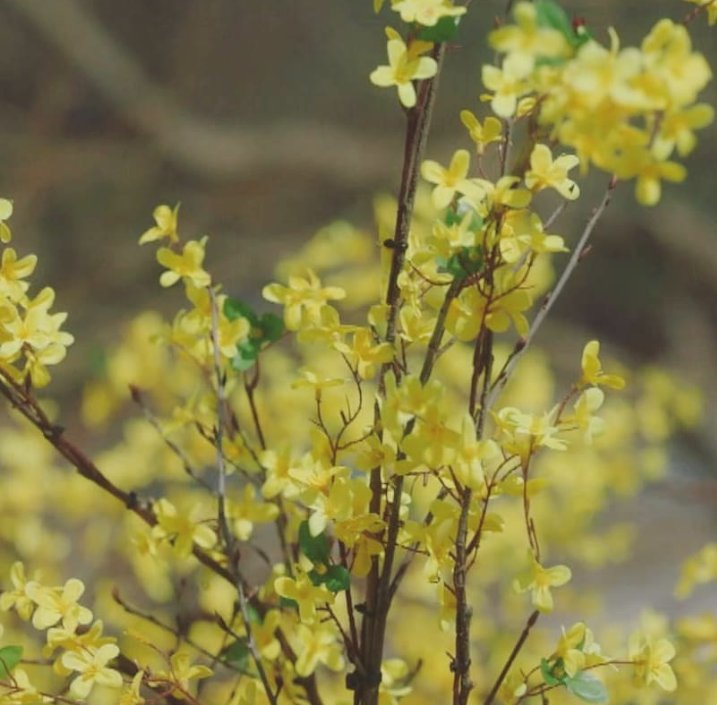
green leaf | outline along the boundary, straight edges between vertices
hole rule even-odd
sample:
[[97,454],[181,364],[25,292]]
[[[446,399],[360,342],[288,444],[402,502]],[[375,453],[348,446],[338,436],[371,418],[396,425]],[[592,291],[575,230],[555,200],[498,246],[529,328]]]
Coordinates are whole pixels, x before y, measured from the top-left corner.
[[417,35],[418,40],[441,43],[453,40],[457,35],[460,18],[447,16],[440,19],[434,26],[421,28]]
[[314,563],[326,565],[329,561],[330,546],[325,531],[316,536],[312,536],[310,532],[308,521],[303,521],[300,526],[298,534],[299,546],[303,554]]
[[251,656],[247,637],[240,637],[235,641],[224,649],[222,653],[223,659],[233,667],[243,672],[247,671],[251,663],[250,656]]
[[540,669],[545,683],[550,686],[555,686],[561,684],[564,680],[556,677],[553,673],[553,666],[546,658],[541,659]]
[[284,324],[282,318],[272,313],[264,313],[258,321],[258,326],[262,332],[262,341],[275,342],[284,334]]
[[255,364],[256,358],[256,354],[248,350],[237,348],[237,352],[231,361],[231,368],[238,372],[243,372],[251,368]]
[[567,40],[574,49],[578,49],[593,38],[591,34],[583,24],[578,30],[574,27],[572,22],[567,14],[560,5],[552,0],[538,0],[535,4],[537,12],[537,21],[539,26],[554,29],[562,33]]
[[229,297],[224,301],[223,312],[229,321],[233,321],[241,318],[245,318],[250,322],[252,326],[256,326],[258,322],[258,317],[251,307],[247,304],[237,299]]
[[310,570],[307,574],[313,586],[317,587],[324,583],[323,575],[319,573],[315,570]]
[[575,33],[571,21],[567,14],[560,5],[552,0],[538,0],[535,4],[537,15],[537,24],[542,27],[555,29],[561,32],[572,45],[575,38]]
[[604,684],[597,678],[591,674],[586,672],[579,672],[573,678],[568,677],[564,681],[567,690],[577,697],[589,703],[599,703],[606,702],[608,698],[608,694]]
[[[449,209],[445,212],[444,219],[444,223],[448,226],[458,225],[464,220],[465,213],[460,213],[453,209]],[[469,231],[477,232],[482,229],[484,222],[482,217],[477,213],[473,211],[468,227]]]
[[332,593],[348,590],[350,586],[350,575],[348,570],[344,567],[340,565],[331,565],[322,577],[322,581]]
[[236,371],[242,372],[248,370],[254,365],[261,348],[262,340],[254,338],[250,338],[241,342],[237,347],[235,356],[231,359],[231,366]]
[[438,262],[438,271],[451,274],[454,278],[463,279],[482,270],[483,263],[482,247],[477,246],[471,247],[463,247],[446,260],[441,258]]
[[23,653],[23,647],[19,646],[8,646],[0,648],[0,678],[7,678],[8,676],[20,661]]

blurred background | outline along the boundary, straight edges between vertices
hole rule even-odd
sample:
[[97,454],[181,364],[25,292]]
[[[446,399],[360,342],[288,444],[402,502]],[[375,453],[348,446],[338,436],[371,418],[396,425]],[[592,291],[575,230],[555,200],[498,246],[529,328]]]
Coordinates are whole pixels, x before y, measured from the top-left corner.
[[[402,148],[403,118],[393,92],[371,86],[368,73],[385,60],[384,15],[374,16],[368,0],[122,0],[121,10],[116,0],[5,0],[0,5],[0,195],[14,200],[14,243],[20,253],[35,252],[41,257],[35,280],[57,288],[57,309],[71,311],[67,327],[78,339],[51,388],[71,415],[77,409],[81,383],[95,348],[111,343],[120,326],[141,308],[177,309],[178,293],[159,290],[153,252],[136,244],[157,204],[182,202],[180,227],[186,238],[209,233],[208,267],[233,295],[249,295],[270,279],[277,259],[305,241],[317,228],[339,217],[371,230],[373,197],[380,192],[396,193]],[[703,426],[676,444],[671,477],[624,511],[639,523],[643,562],[634,568],[640,580],[664,585],[674,582],[677,560],[717,534],[717,132],[714,125],[700,133],[698,149],[686,160],[690,176],[684,185],[666,185],[660,205],[649,210],[636,206],[629,185],[622,188],[597,230],[588,265],[580,268],[539,341],[574,366],[585,340],[597,336],[611,353],[629,364],[655,363],[667,366],[703,391],[706,411]],[[486,0],[474,4],[446,61],[428,153],[439,161],[467,142],[457,114],[462,107],[478,110],[480,64],[488,57],[483,40],[506,3]],[[659,15],[680,19],[694,6],[675,0],[564,0],[567,11],[582,17],[602,42],[610,25],[619,27],[623,45],[638,43]],[[558,228],[570,244],[607,181],[606,174],[593,173],[580,201],[568,209]],[[698,49],[717,65],[717,32],[701,16],[691,28]],[[704,101],[717,105],[715,83],[704,93]]]

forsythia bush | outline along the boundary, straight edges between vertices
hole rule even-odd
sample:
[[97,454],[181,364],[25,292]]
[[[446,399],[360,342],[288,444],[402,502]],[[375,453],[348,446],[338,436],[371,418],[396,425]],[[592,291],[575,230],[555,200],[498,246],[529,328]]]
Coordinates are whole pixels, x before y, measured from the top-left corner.
[[[659,370],[635,371],[625,392],[624,369],[602,362],[599,342],[586,340],[568,383],[558,383],[531,341],[588,248],[588,241],[618,182],[633,180],[637,201],[650,206],[659,200],[662,182],[686,177],[681,160],[695,145],[694,130],[710,124],[714,111],[697,99],[711,75],[707,61],[691,47],[687,26],[702,15],[717,21],[717,1],[696,0],[682,23],[660,20],[637,47],[622,47],[616,30],[601,39],[550,0],[515,3],[511,15],[488,36],[497,64],[483,66],[481,105],[459,115],[473,147],[455,151],[448,165],[422,158],[442,61],[470,7],[446,0],[374,0],[375,11],[388,14],[387,61],[369,76],[375,86],[395,88],[406,115],[405,159],[398,198],[376,201],[376,239],[340,221],[321,230],[299,253],[279,265],[278,280],[263,289],[264,304],[234,299],[203,266],[207,239],[180,238],[178,208],[160,204],[139,243],[156,245],[161,287],[182,286],[186,305],[169,323],[148,310],[134,319],[86,388],[82,414],[110,446],[93,460],[64,430],[56,405],[37,396],[73,341],[49,287],[33,293],[28,282],[37,260],[10,247],[11,201],[0,201],[0,390],[9,402],[13,424],[1,431],[0,559],[6,567],[0,603],[0,703],[166,703],[417,705],[481,703],[717,703],[717,613],[671,621],[648,611],[637,629],[625,634],[587,589],[572,589],[570,564],[594,567],[627,558],[631,527],[601,522],[601,510],[621,497],[633,495],[665,468],[665,443],[674,428],[695,422],[700,408],[695,394]],[[553,232],[565,204],[580,196],[575,177],[592,166],[609,174],[605,194],[574,241]],[[695,584],[717,579],[716,543],[688,560],[676,592],[686,597]]]

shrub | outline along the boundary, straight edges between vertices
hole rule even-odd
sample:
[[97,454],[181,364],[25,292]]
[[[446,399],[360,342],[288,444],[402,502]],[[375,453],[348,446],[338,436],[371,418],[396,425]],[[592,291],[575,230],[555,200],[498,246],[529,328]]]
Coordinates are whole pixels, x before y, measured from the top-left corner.
[[[622,48],[613,29],[605,46],[582,20],[571,19],[551,0],[515,3],[512,17],[488,35],[498,63],[481,67],[490,114],[460,113],[473,149],[457,149],[447,165],[422,158],[445,52],[455,41],[468,6],[440,0],[373,0],[400,30],[387,28],[387,62],[369,76],[375,86],[395,88],[406,117],[405,160],[397,199],[376,201],[376,241],[343,221],[330,224],[277,270],[281,281],[263,288],[264,305],[235,298],[203,267],[207,240],[180,237],[178,206],[160,205],[139,243],[156,245],[161,287],[183,286],[187,304],[169,323],[149,310],[134,318],[86,388],[82,411],[89,426],[117,429],[116,441],[93,461],[64,429],[55,405],[37,396],[72,342],[50,287],[29,293],[36,256],[19,257],[10,244],[11,202],[1,200],[0,390],[13,410],[14,428],[2,432],[6,503],[2,525],[12,565],[0,605],[7,613],[0,652],[1,702],[233,703],[436,703],[604,702],[713,702],[717,694],[716,616],[671,622],[651,612],[629,636],[600,617],[602,648],[581,617],[592,610],[586,595],[570,587],[570,563],[595,566],[627,557],[630,527],[605,525],[600,514],[621,496],[634,495],[665,466],[664,443],[672,430],[695,421],[700,407],[693,391],[659,370],[625,371],[614,362],[604,366],[599,341],[587,341],[569,383],[558,382],[532,340],[571,276],[589,253],[589,240],[618,183],[634,180],[636,199],[647,206],[659,201],[662,183],[686,177],[680,160],[695,146],[694,130],[711,122],[713,109],[695,101],[711,75],[706,60],[691,47],[687,26],[702,13],[715,23],[715,0],[697,0],[682,24],[661,19],[638,47]],[[604,193],[573,242],[553,232],[565,204],[581,195],[573,173],[591,167],[606,172]],[[686,563],[678,593],[717,577],[716,548],[709,546]],[[85,582],[92,586],[93,611],[83,604]],[[545,617],[558,606],[569,627]],[[51,447],[67,462],[56,466]],[[140,417],[125,414],[128,401]]]

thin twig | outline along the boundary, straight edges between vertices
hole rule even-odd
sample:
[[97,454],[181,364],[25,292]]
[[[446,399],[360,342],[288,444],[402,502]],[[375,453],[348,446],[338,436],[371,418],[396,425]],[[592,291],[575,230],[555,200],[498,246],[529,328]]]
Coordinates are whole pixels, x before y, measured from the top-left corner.
[[597,223],[603,214],[611,200],[612,194],[617,184],[617,179],[614,175],[608,184],[606,191],[600,203],[594,210],[584,229],[578,242],[556,285],[544,301],[532,323],[526,336],[519,341],[492,385],[486,401],[487,409],[492,409],[497,397],[503,389],[516,365],[533,340],[537,332],[585,253],[587,243]]
[[529,635],[530,631],[537,621],[540,614],[536,609],[530,616],[519,638],[496,680],[483,705],[491,705],[508,673],[513,663],[518,655]]
[[[60,425],[52,423],[31,393],[13,381],[0,374],[0,393],[27,419],[34,425],[45,438],[75,469],[79,474],[117,499],[128,509],[150,526],[154,526],[159,522],[150,506],[142,502],[135,492],[126,492],[109,480],[80,448],[69,439]],[[192,550],[193,555],[205,566],[234,585],[235,576],[200,547],[194,544]]]
[[[226,377],[222,367],[221,354],[219,342],[219,314],[215,291],[211,284],[207,287],[211,303],[211,335],[214,369],[216,380],[217,412],[217,423],[215,431],[216,457],[218,475],[217,490],[217,508],[219,529],[229,561],[230,567],[233,571],[239,559],[235,535],[230,531],[225,509],[226,475],[223,446],[224,431],[228,428],[226,382]],[[242,620],[246,634],[247,646],[251,654],[264,689],[271,705],[278,705],[277,693],[272,688],[265,670],[254,638],[243,580],[235,580]]]
[[129,385],[131,398],[141,409],[145,418],[157,432],[165,444],[180,460],[186,474],[203,487],[208,490],[212,489],[208,483],[200,477],[192,467],[191,463],[188,457],[180,447],[166,435],[158,419],[150,408],[141,390],[136,385]]

